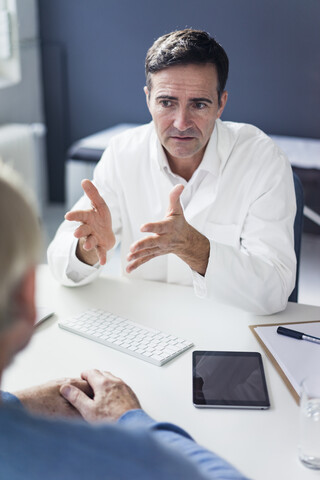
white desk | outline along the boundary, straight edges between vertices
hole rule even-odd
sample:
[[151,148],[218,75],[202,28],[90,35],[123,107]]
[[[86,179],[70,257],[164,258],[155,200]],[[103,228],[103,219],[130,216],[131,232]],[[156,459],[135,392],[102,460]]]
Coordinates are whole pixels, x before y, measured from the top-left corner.
[[[4,375],[2,388],[11,391],[38,384],[57,377],[78,376],[82,370],[93,367],[110,371],[122,378],[134,389],[146,411],[158,420],[171,421],[185,428],[198,442],[226,458],[248,476],[256,480],[319,479],[319,474],[303,467],[297,457],[298,427],[298,407],[281,379],[261,349],[247,325],[251,324],[320,319],[320,307],[290,304],[285,312],[269,317],[257,317],[210,301],[197,299],[191,288],[153,282],[135,281],[114,277],[102,277],[93,284],[76,289],[62,287],[52,278],[47,266],[40,266],[38,272],[38,303],[55,309],[56,315],[36,328],[36,332],[30,344],[16,359]],[[191,383],[191,372],[192,349],[163,367],[157,367],[60,329],[57,324],[58,318],[74,314],[91,307],[104,308],[134,320],[192,340],[196,349],[260,351],[263,357],[272,409],[264,411],[243,410],[197,409],[192,405]]]

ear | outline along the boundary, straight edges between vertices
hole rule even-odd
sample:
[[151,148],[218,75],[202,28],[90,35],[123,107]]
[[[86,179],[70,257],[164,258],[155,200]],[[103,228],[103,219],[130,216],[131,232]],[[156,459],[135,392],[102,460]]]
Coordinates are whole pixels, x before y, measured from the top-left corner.
[[31,267],[25,274],[16,291],[14,296],[15,310],[17,317],[26,321],[31,325],[34,325],[36,318],[35,293],[35,267]]
[[217,117],[218,118],[220,118],[226,105],[228,97],[228,92],[226,91],[224,91],[221,96],[220,106],[218,110]]
[[6,366],[10,364],[14,356],[28,344],[33,333],[34,329],[33,324],[29,324],[23,319],[19,319],[14,321],[12,325],[3,332],[0,337],[0,377],[2,371]]
[[144,88],[144,92],[146,96],[146,101],[149,111],[150,111],[149,97],[149,93],[150,93],[146,85]]
[[0,375],[1,377],[1,372],[12,360],[16,353],[24,348],[28,344],[33,332],[33,328],[36,316],[35,297],[35,268],[33,267],[28,270],[16,290],[13,297],[14,309],[12,313],[15,317],[15,319],[10,327],[7,328],[0,336]]

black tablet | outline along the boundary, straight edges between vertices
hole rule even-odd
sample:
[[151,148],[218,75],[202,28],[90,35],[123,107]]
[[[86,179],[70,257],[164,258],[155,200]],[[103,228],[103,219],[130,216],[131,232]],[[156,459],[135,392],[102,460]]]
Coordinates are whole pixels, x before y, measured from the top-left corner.
[[270,407],[269,399],[263,366],[261,355],[257,352],[212,351],[193,351],[193,403],[196,407],[227,408],[243,408],[266,409]]

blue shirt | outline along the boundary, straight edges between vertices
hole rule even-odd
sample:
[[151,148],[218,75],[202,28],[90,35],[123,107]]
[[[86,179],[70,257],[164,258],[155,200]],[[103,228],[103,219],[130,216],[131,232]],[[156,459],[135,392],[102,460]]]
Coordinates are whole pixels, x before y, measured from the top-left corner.
[[7,480],[64,480],[101,479],[120,480],[124,479],[155,480],[199,480],[205,479],[244,480],[246,478],[224,460],[195,443],[186,432],[173,424],[156,422],[141,410],[132,410],[124,414],[116,424],[106,423],[91,425],[82,420],[53,419],[35,416],[27,412],[16,397],[7,393],[2,393],[3,402],[0,406],[0,478]]

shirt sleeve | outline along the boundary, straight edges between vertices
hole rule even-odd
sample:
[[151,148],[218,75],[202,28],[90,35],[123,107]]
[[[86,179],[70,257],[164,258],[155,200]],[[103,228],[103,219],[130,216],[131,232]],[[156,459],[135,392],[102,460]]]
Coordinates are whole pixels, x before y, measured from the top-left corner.
[[[107,268],[108,264],[102,268],[98,263],[92,267],[84,263],[79,260],[76,255],[76,249],[78,241],[74,236],[74,232],[80,223],[65,220],[60,226],[54,238],[49,246],[47,253],[48,264],[52,273],[59,283],[66,286],[81,286],[90,283],[98,277],[103,268]],[[115,183],[115,172],[113,166],[113,150],[111,144],[104,153],[100,161],[95,168],[93,182],[109,207],[111,213],[113,230],[116,237],[116,247],[120,240],[121,230],[121,221]],[[72,210],[86,210],[91,208],[91,203],[84,194],[72,208]],[[107,258],[111,255],[111,251],[107,253]]]
[[66,272],[67,277],[72,281],[80,286],[83,281],[88,282],[92,281],[98,274],[99,270],[101,267],[99,262],[92,266],[84,263],[80,261],[76,255],[77,239],[74,239],[71,250],[70,254],[69,261]]
[[[76,256],[76,249],[78,240],[72,235],[79,224],[76,222],[69,222],[65,220],[60,226],[55,236],[48,249],[47,254],[48,263],[51,271],[56,279],[63,285],[71,287],[76,286],[81,286],[90,283],[96,278],[97,278],[102,268],[99,264],[94,266],[87,265],[79,260]],[[82,199],[75,205],[74,209],[85,209],[89,208]]]
[[207,295],[207,284],[204,276],[195,271],[192,270],[193,284],[194,290],[196,295],[200,298],[205,298]]
[[154,437],[163,444],[169,447],[171,451],[175,450],[190,460],[195,464],[205,476],[204,478],[222,480],[245,480],[248,478],[242,475],[239,471],[226,461],[214,453],[197,444],[190,436],[189,434],[179,427],[171,423],[157,422],[150,417],[142,410],[132,410],[125,413],[117,422],[136,428],[145,426],[150,429]]
[[13,405],[17,406],[22,407],[22,404],[18,398],[14,395],[12,393],[0,391],[2,402]]
[[208,238],[210,242],[210,254],[205,278],[194,272],[193,277],[194,290],[197,296],[211,298],[245,310],[255,314],[271,314],[286,309],[288,298],[294,287],[296,271],[296,259],[294,249],[293,227],[296,209],[295,194],[291,167],[287,159],[278,155],[277,162],[273,162],[273,166],[266,170],[253,187],[252,200],[245,217],[243,224],[239,226],[239,240],[237,245],[230,245],[221,240],[217,241],[214,235]]

